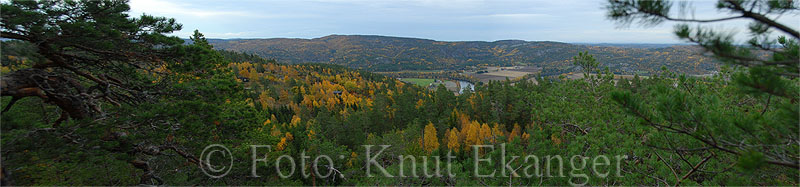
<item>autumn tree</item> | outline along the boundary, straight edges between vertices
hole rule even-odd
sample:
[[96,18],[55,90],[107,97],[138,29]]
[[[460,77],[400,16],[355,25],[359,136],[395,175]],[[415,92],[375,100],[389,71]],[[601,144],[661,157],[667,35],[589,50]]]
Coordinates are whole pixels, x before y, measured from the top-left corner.
[[505,133],[503,129],[505,129],[504,127],[500,127],[500,125],[495,123],[491,130],[491,142],[494,143],[498,143],[499,141],[499,137],[504,136],[505,136]]
[[515,123],[512,130],[509,135],[508,137],[509,141],[513,140],[514,138],[522,136],[521,135],[521,130],[522,132],[520,125]]
[[430,153],[434,150],[439,148],[440,143],[438,138],[436,129],[433,124],[429,122],[429,124],[425,126],[424,130],[423,139],[423,148],[426,152]]
[[468,123],[461,129],[459,137],[464,139],[463,141],[466,148],[466,150],[471,150],[471,146],[480,144],[482,141],[479,133],[480,129],[480,125],[477,121],[473,121],[469,123]]
[[458,129],[456,129],[455,127],[448,131],[449,133],[447,136],[447,145],[448,149],[452,150],[456,152],[459,152],[460,148],[459,139],[459,134]]
[[487,142],[491,142],[492,140],[492,133],[491,129],[488,124],[484,123],[480,126],[480,128],[478,133],[479,139],[478,137],[479,141],[478,144],[481,144]]

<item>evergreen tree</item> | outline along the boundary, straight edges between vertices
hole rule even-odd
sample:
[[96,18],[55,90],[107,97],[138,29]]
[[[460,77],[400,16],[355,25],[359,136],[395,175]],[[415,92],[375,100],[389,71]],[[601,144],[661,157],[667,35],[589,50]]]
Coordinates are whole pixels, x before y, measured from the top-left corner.
[[56,105],[63,110],[61,117],[54,123],[58,124],[68,118],[81,119],[93,118],[104,115],[101,106],[104,101],[115,105],[139,103],[147,99],[150,92],[159,85],[147,84],[151,81],[139,74],[143,71],[153,71],[153,68],[168,64],[175,55],[174,47],[184,43],[181,39],[164,35],[181,29],[181,24],[176,23],[174,19],[144,15],[138,18],[130,18],[127,13],[130,8],[125,1],[36,1],[14,0],[0,5],[3,23],[0,29],[2,37],[28,42],[36,46],[37,52],[46,59],[36,63],[30,68],[22,69],[3,75],[2,95],[13,97],[11,102],[3,111],[8,111],[16,101],[22,98],[35,96],[43,99],[48,103]]
[[[723,89],[696,85],[702,81],[670,73],[662,74],[664,84],[644,85],[647,89],[640,92],[617,92],[612,94],[613,99],[637,116],[646,124],[675,137],[688,137],[694,140],[699,146],[688,147],[667,146],[678,154],[684,154],[680,150],[700,150],[714,154],[718,152],[733,155],[741,167],[752,169],[765,164],[789,167],[795,169],[800,168],[797,156],[800,152],[798,130],[800,89],[798,80],[800,63],[799,55],[800,51],[797,41],[800,37],[797,31],[785,24],[777,22],[774,18],[786,14],[797,14],[799,2],[788,0],[720,0],[717,4],[717,10],[728,13],[728,17],[705,19],[681,17],[692,10],[691,5],[682,1],[678,9],[673,9],[674,2],[662,0],[609,0],[607,5],[608,17],[623,24],[638,22],[649,27],[667,21],[681,22],[675,28],[675,33],[679,38],[699,45],[722,61],[737,68],[730,77],[722,77],[721,81],[732,80],[737,90],[733,95],[714,97],[701,95]],[[750,20],[748,30],[751,38],[743,44],[737,43],[730,32],[716,30],[702,25],[706,23],[722,22],[735,19]],[[730,110],[730,105],[736,105],[745,99],[758,101],[759,109],[747,110]],[[697,28],[691,28],[687,23],[698,23]],[[772,39],[774,30],[780,36]]]

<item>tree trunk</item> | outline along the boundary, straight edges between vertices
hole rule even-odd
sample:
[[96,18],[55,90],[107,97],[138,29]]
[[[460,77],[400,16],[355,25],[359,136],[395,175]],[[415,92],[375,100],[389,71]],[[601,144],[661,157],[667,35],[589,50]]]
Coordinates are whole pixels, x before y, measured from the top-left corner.
[[11,96],[12,100],[5,108],[3,112],[9,110],[16,101],[25,97],[36,96],[48,103],[56,105],[74,119],[82,119],[92,116],[91,109],[94,105],[91,96],[85,92],[86,89],[76,80],[60,74],[46,71],[41,69],[30,68],[17,71],[3,75],[0,79],[0,84],[1,96]]

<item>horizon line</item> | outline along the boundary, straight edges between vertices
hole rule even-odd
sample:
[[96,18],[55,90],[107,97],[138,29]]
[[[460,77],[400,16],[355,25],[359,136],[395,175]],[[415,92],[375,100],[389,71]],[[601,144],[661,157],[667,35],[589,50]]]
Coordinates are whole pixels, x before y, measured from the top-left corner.
[[[400,38],[411,39],[428,40],[440,42],[487,42],[510,41],[540,42],[553,42],[573,44],[618,44],[649,45],[693,45],[693,43],[686,43],[688,42],[680,43],[645,43],[623,42],[588,42],[584,41],[578,42],[570,42],[551,40],[535,40],[513,39],[504,39],[491,41],[483,40],[439,40],[426,38],[406,36],[377,35],[373,34],[330,34],[325,36],[315,37],[253,37],[231,38],[205,38],[211,40],[247,40],[270,39],[297,39],[310,40],[323,38],[333,36],[374,36],[381,37]],[[187,36],[187,38],[179,37],[185,39],[189,39]]]

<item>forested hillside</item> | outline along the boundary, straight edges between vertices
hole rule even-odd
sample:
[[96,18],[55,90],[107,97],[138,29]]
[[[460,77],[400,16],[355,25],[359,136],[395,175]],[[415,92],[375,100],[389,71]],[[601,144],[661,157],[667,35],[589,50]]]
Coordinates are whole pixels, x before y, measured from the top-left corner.
[[[768,50],[769,57],[748,52],[754,48],[739,48],[717,36],[700,44],[726,64],[713,76],[689,76],[666,67],[650,72],[650,76],[616,80],[611,72],[592,74],[605,61],[592,52],[573,55],[570,65],[580,67],[581,79],[539,77],[535,80],[492,81],[456,95],[441,85],[433,90],[367,71],[333,64],[295,63],[264,59],[256,55],[214,49],[202,33],[195,29],[189,45],[180,38],[166,35],[183,27],[173,19],[145,15],[130,18],[126,1],[60,1],[48,2],[14,1],[2,3],[2,36],[13,40],[2,41],[2,80],[2,113],[0,117],[0,181],[1,185],[106,186],[161,185],[188,186],[326,186],[330,185],[365,186],[552,186],[581,185],[604,186],[707,185],[796,186],[800,185],[800,135],[800,75],[796,74],[800,57],[799,35],[792,35],[774,40],[783,48]],[[639,10],[631,2],[609,5],[627,11]],[[701,41],[686,28],[677,27],[690,40]],[[640,8],[652,13],[665,5]],[[758,60],[759,64],[745,64],[741,59]],[[747,5],[726,1],[730,7]]]
[[[764,98],[737,94],[737,88],[725,86],[728,73],[705,79],[679,77],[668,70],[647,79],[637,79],[615,85],[609,76],[598,77],[589,82],[581,80],[539,80],[540,84],[524,81],[512,85],[508,82],[496,82],[476,88],[475,92],[456,95],[442,87],[432,91],[380,75],[333,65],[311,64],[287,65],[240,53],[222,52],[229,74],[209,80],[191,78],[175,80],[174,91],[182,92],[194,90],[200,95],[168,96],[156,103],[110,108],[109,115],[115,117],[100,121],[72,121],[63,125],[50,127],[57,108],[46,106],[37,98],[24,99],[3,115],[5,168],[14,168],[10,179],[17,185],[48,184],[139,184],[142,177],[155,184],[191,185],[195,184],[216,185],[366,185],[417,184],[440,185],[564,185],[568,184],[617,185],[674,184],[677,180],[661,177],[672,175],[673,169],[685,172],[699,163],[707,168],[680,182],[685,185],[700,184],[797,184],[797,170],[778,166],[737,166],[741,161],[735,156],[715,151],[681,152],[660,149],[680,145],[692,147],[700,143],[690,136],[649,130],[638,118],[625,112],[624,105],[617,105],[609,94],[616,92],[630,92],[643,95],[646,100],[661,99],[645,96],[662,92],[676,83],[683,86],[669,92],[694,95],[720,100],[714,103],[702,104],[691,108],[706,108],[718,105],[737,106],[727,109],[723,113],[744,113],[755,108],[760,112],[719,122],[730,123],[745,119],[758,123],[778,123],[767,118],[751,118],[760,115],[779,115],[780,109],[762,110]],[[411,163],[424,164],[419,160],[400,160],[399,155],[454,157],[452,168],[440,172],[451,172],[456,175],[430,178],[384,176],[372,166],[375,177],[364,177],[369,153],[376,155],[389,174],[397,176],[404,162],[404,174],[411,176]],[[282,154],[300,158],[302,154],[315,158],[320,155],[344,155],[343,159],[334,159],[332,165],[342,174],[325,177],[303,177],[298,173],[287,178],[279,178],[274,163]],[[231,149],[234,161],[233,170],[221,180],[207,177],[192,161],[210,144],[222,144]],[[613,160],[615,155],[626,157],[601,171],[606,172],[622,172],[619,177],[597,177],[590,168],[563,171],[552,163],[557,160],[545,160],[545,154],[569,161],[571,155],[606,155]],[[498,160],[505,156],[536,154],[541,168],[517,171],[519,177],[502,176],[474,178],[475,171],[483,174],[499,171],[504,166],[488,163],[475,166],[473,153],[480,153],[481,158]],[[268,164],[255,167],[260,178],[251,178],[251,149],[248,145],[272,145],[273,149],[263,151]],[[32,63],[36,60],[15,52],[18,48],[8,47],[3,59],[11,59],[7,71]],[[129,160],[147,159],[153,169],[144,171],[128,166]],[[165,153],[150,154],[117,152],[126,146],[136,149],[156,149]],[[499,147],[476,152],[471,145],[506,145],[502,152]],[[379,153],[374,146],[370,153],[363,145],[392,145]],[[74,177],[48,177],[60,172],[82,174]],[[516,167],[535,163],[518,159],[510,164]],[[700,116],[718,115],[724,111],[704,110]],[[105,139],[124,132],[125,141]],[[775,99],[773,105],[788,104],[789,100]],[[797,151],[794,144],[780,150]],[[26,46],[13,41],[4,46]],[[723,134],[720,139],[736,140]],[[313,167],[326,172],[325,166],[317,166]],[[786,122],[790,131],[794,122]],[[725,134],[738,134],[728,129]]]
[[595,56],[604,66],[608,66],[613,73],[631,75],[635,74],[646,75],[657,71],[663,66],[678,72],[695,75],[712,73],[719,68],[712,58],[704,55],[701,48],[693,46],[675,46],[663,48],[630,48],[577,45],[555,42],[535,42],[516,40],[504,40],[492,42],[446,42],[422,39],[379,36],[353,35],[333,35],[312,39],[253,39],[209,40],[218,49],[250,53],[287,63],[328,63],[341,65],[352,68],[374,71],[423,70],[457,70],[464,69],[468,66],[490,66],[535,65],[565,73],[572,71],[577,71],[571,62],[571,58],[580,52],[587,51]]

